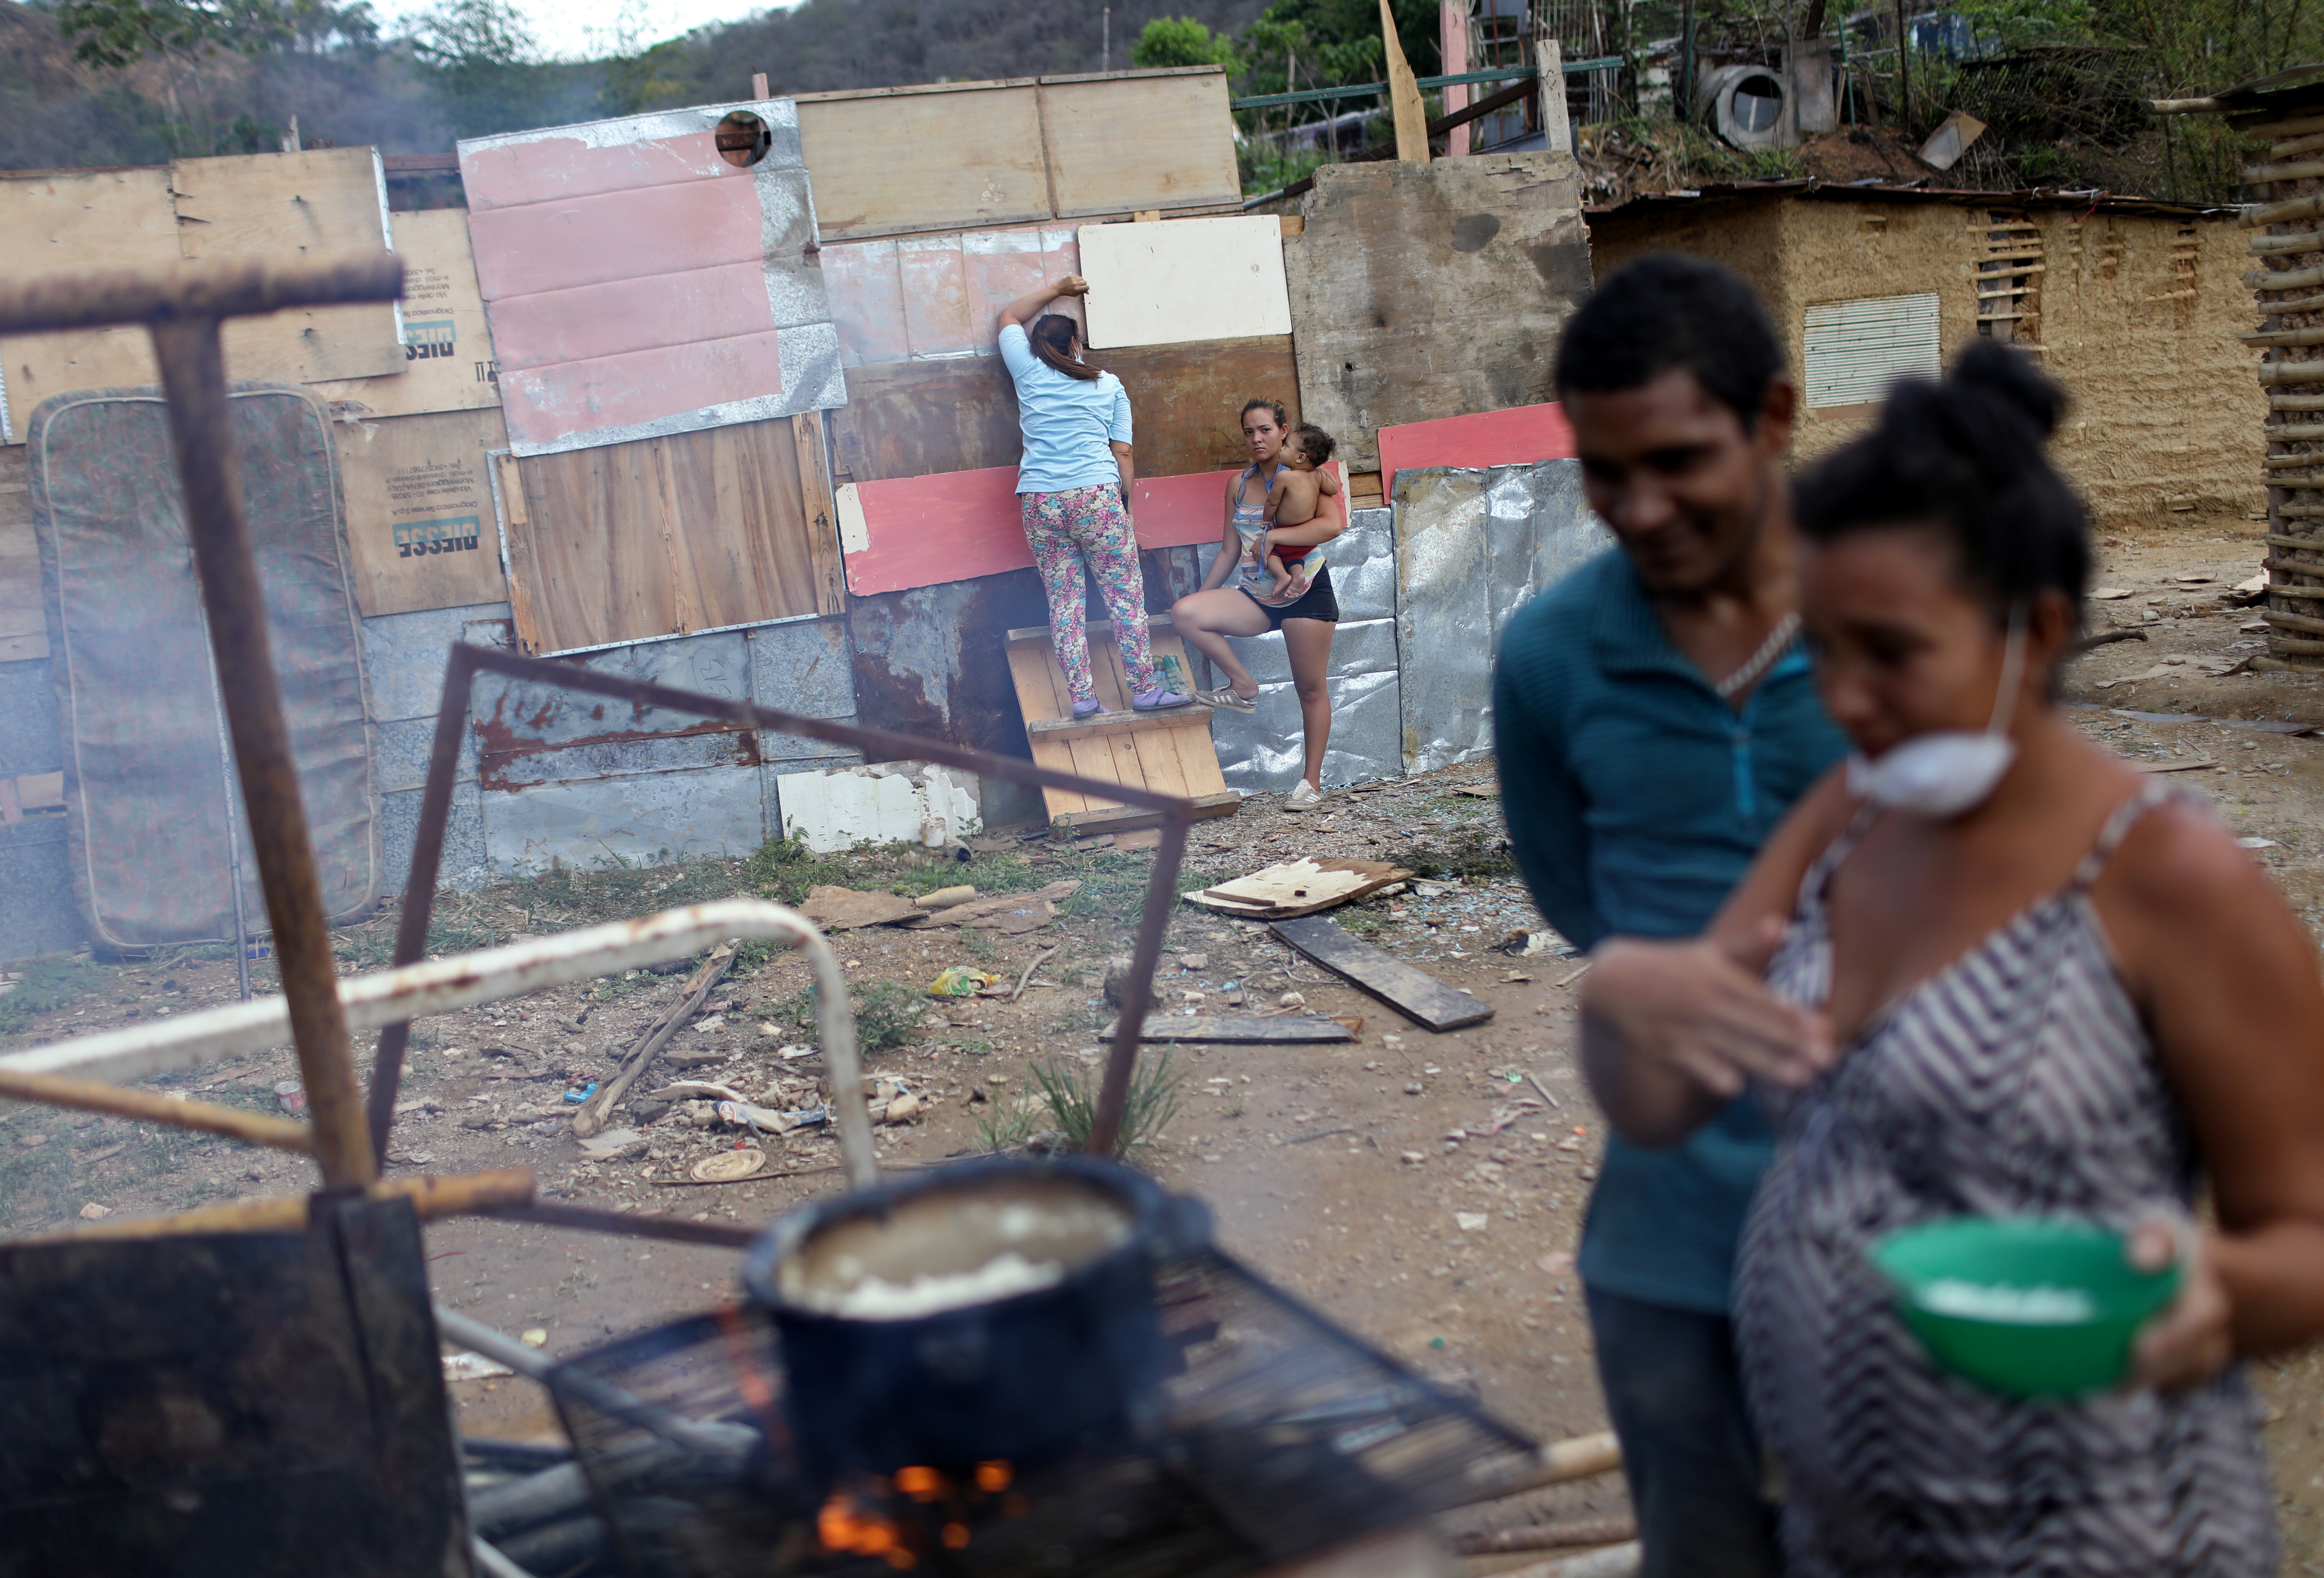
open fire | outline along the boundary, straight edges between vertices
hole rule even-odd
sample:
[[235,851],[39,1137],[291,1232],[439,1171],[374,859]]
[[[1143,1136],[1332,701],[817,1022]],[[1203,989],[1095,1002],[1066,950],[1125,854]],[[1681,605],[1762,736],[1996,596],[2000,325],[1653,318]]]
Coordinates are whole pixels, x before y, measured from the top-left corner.
[[863,1476],[856,1490],[836,1490],[822,1506],[816,1519],[818,1541],[825,1551],[880,1558],[898,1571],[917,1567],[931,1537],[947,1551],[965,1550],[973,1537],[970,1519],[996,1512],[1003,1518],[1023,1518],[1030,1508],[1022,1493],[1010,1490],[1014,1476],[1007,1461],[978,1463],[966,1482],[957,1483],[929,1466],[908,1466],[889,1476]]

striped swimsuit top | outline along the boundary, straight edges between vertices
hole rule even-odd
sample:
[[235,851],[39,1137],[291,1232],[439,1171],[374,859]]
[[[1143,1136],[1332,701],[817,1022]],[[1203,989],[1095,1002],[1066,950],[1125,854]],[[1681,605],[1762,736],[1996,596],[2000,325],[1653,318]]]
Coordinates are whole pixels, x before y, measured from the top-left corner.
[[[2089,891],[2109,855],[2164,793],[2153,784],[2117,807],[2065,886],[2033,904],[1881,1013],[1792,1106],[1743,1236],[1734,1287],[1737,1340],[1753,1415],[1784,1477],[1784,1537],[1793,1578],[1864,1574],[2253,1578],[2277,1571],[2277,1529],[2257,1401],[2239,1364],[2184,1392],[2126,1390],[2071,1399],[2009,1401],[1936,1370],[1898,1317],[1868,1252],[1890,1231],[1955,1216],[2062,1217],[2126,1228],[2156,1204],[2189,1211],[2197,1176],[2192,1142],[2093,905]],[[1833,949],[1827,889],[1872,819],[1863,812],[1805,874],[1794,920],[1768,969],[1770,986],[1791,1001],[1821,1006],[1830,999]]]
[[[1267,529],[1273,489],[1281,469],[1266,477],[1267,495],[1259,505],[1246,502],[1247,483],[1259,474],[1259,466],[1253,463],[1238,480],[1233,520],[1240,542],[1239,584],[1247,593],[1263,603],[1295,601],[1272,598],[1273,576],[1267,571],[1260,546]],[[1277,554],[1287,570],[1296,570],[1311,549],[1277,547]]]

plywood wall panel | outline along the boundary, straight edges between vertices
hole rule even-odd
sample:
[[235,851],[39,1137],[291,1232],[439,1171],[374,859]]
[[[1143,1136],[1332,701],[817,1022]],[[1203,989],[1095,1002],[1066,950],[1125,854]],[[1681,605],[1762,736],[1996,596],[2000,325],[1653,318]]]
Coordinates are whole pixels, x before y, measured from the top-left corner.
[[1057,216],[1064,216],[1238,202],[1241,197],[1225,76],[1214,73],[1177,74],[1044,83],[1042,90]]
[[789,419],[779,418],[518,460],[520,505],[509,512],[511,594],[521,644],[529,652],[566,650],[825,611],[822,570],[802,495],[796,442]]
[[[338,253],[376,252],[391,244],[383,175],[374,149],[352,148],[177,161],[169,168],[180,251],[189,260],[318,257]],[[399,373],[406,362],[394,308],[390,303],[286,310],[264,317],[229,320],[221,331],[229,372],[236,379],[307,383]]]
[[837,239],[1001,225],[1053,216],[1036,89],[1029,84],[858,96],[808,95],[798,98],[803,158],[813,176],[819,225],[825,238]]
[[[16,278],[45,272],[124,267],[170,267],[180,258],[167,167],[104,170],[0,174],[0,276]],[[143,328],[115,329],[0,338],[0,387],[5,387],[5,411],[0,415],[0,438],[22,442],[33,408],[51,395],[78,389],[152,383],[159,376]]]
[[1244,402],[1257,397],[1283,401],[1292,422],[1301,419],[1298,372],[1291,337],[1286,335],[1189,344],[1138,347],[1093,353],[1091,360],[1120,377],[1131,400],[1138,468],[1141,475],[1175,476],[1248,463],[1239,417]]
[[1548,401],[1554,348],[1563,324],[1591,289],[1588,236],[1582,222],[1577,167],[1566,153],[1482,154],[1422,166],[1397,161],[1324,166],[1303,204],[1304,231],[1283,243],[1306,417],[1335,433],[1351,466],[1368,469],[1377,463],[1376,429],[1382,427]]
[[1086,303],[1090,344],[1098,349],[1289,334],[1292,326],[1284,271],[1281,224],[1275,215],[1189,218],[1179,221],[1085,225],[1080,229],[1081,271],[1092,286]]
[[496,602],[505,596],[487,452],[506,446],[501,413],[488,409],[418,415],[332,426],[339,460],[355,597],[365,617]]

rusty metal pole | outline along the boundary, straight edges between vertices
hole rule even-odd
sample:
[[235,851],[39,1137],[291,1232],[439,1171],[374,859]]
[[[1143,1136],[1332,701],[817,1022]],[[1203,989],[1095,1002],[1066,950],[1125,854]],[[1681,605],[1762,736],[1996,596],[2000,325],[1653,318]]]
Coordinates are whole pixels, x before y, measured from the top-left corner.
[[1119,1145],[1145,1019],[1151,1004],[1151,987],[1167,924],[1178,901],[1177,884],[1189,822],[1183,808],[1166,815],[1134,948],[1130,977],[1124,988],[1114,1038],[1099,1092],[1085,1153],[1101,1158],[1111,1158]]
[[324,1183],[327,1187],[366,1186],[379,1175],[356,1079],[349,1033],[337,994],[337,974],[293,757],[276,684],[263,591],[243,505],[217,317],[197,315],[163,318],[152,326],[220,688],[244,789],[254,854],[267,907]]

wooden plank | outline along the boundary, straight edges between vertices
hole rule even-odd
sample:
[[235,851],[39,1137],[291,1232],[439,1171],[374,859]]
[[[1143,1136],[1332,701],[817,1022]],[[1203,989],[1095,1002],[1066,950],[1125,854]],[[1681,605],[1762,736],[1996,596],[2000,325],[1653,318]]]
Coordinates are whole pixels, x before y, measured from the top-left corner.
[[24,445],[0,446],[0,663],[48,656],[47,626],[37,541],[32,524]]
[[1083,225],[1080,234],[1081,271],[1092,284],[1086,305],[1089,343],[1096,349],[1285,335],[1291,333],[1290,306],[1283,271],[1284,243],[1279,222],[1271,215],[1188,218],[1168,223]]
[[[333,253],[379,252],[390,244],[383,175],[374,149],[357,147],[176,161],[168,169],[180,252],[186,259],[315,257]],[[401,373],[407,361],[392,305],[286,309],[262,318],[228,320],[221,333],[230,377],[309,383]]]
[[438,412],[331,426],[340,463],[354,586],[359,606],[365,616],[498,602],[506,595],[486,451],[504,447],[506,436],[497,409]]
[[1029,739],[1068,739],[1115,734],[1144,735],[1168,731],[1177,727],[1190,711],[1207,719],[1210,710],[1198,704],[1191,709],[1174,709],[1163,711],[1102,711],[1084,718],[1056,717],[1046,720],[1028,719],[1025,725]]
[[[172,268],[180,255],[166,166],[131,169],[0,174],[0,277],[126,267]],[[33,408],[51,396],[74,390],[152,384],[159,379],[147,332],[141,326],[0,338],[0,357],[5,357],[5,413],[0,415],[0,440],[23,442]]]
[[825,611],[817,556],[810,543],[798,470],[798,451],[789,420],[780,417],[677,435],[656,442],[667,460],[674,493],[669,554],[687,566],[681,577],[699,621],[685,628],[715,628]]
[[1380,486],[1390,492],[1398,469],[1438,467],[1481,468],[1507,464],[1522,464],[1575,456],[1573,433],[1558,403],[1549,402],[1423,422],[1382,427],[1378,434]]
[[802,528],[806,537],[817,613],[836,617],[845,612],[844,569],[838,542],[836,515],[828,463],[824,419],[821,411],[807,411],[788,418],[795,447],[802,510]]
[[899,93],[844,98],[803,97],[798,103],[802,150],[813,181],[817,227],[826,240],[873,236],[919,231],[986,226],[1051,217],[1036,87],[1028,83],[1015,87],[951,85],[956,91],[941,94]]
[[1325,916],[1317,915],[1275,922],[1272,931],[1309,959],[1429,1030],[1440,1032],[1485,1022],[1493,1017],[1493,1007],[1467,993],[1447,986],[1413,966],[1355,939]]
[[499,406],[497,369],[476,278],[465,211],[456,208],[395,214],[392,221],[395,250],[406,263],[405,293],[401,305],[404,364],[395,374],[380,378],[328,381],[317,386],[317,393],[331,404],[335,416],[374,417]]
[[[1142,484],[1154,478],[1170,481],[1240,468],[1249,462],[1239,420],[1244,401],[1259,397],[1282,399],[1293,423],[1301,419],[1297,370],[1291,336],[1286,335],[1111,349],[1093,359],[1121,380],[1132,405],[1137,463]],[[1219,536],[1221,482],[1206,502],[1211,541]],[[1151,488],[1140,491],[1140,508],[1151,508]]]
[[[1156,792],[1190,798],[1186,768],[1180,748],[1182,739],[1192,744],[1185,729],[1167,728],[1122,736],[1136,750],[1146,785]],[[1162,715],[1176,721],[1179,709]]]
[[[1127,805],[1109,808],[1094,808],[1085,812],[1066,815],[1056,818],[1079,835],[1120,831],[1160,825],[1160,813]],[[1239,792],[1229,790],[1220,794],[1195,797],[1192,803],[1194,820],[1206,820],[1232,814],[1239,807],[1241,797]]]
[[1184,768],[1185,794],[1200,802],[1227,793],[1208,716],[1188,716],[1183,726],[1187,734],[1177,746]]
[[1377,427],[1545,402],[1553,397],[1550,358],[1542,353],[1592,286],[1575,165],[1569,154],[1543,152],[1475,156],[1423,166],[1395,161],[1324,166],[1304,205],[1305,231],[1283,242],[1305,417],[1335,435],[1352,470],[1377,466]]
[[1241,199],[1227,83],[1223,71],[1157,76],[1106,76],[1077,82],[1045,78],[1040,90],[1057,215],[1065,216],[1237,203]]
[[1300,1014],[1264,1017],[1254,1015],[1176,1015],[1149,1013],[1140,1030],[1140,1041],[1231,1044],[1316,1044],[1351,1041],[1357,1037],[1346,1025],[1327,1017]]

